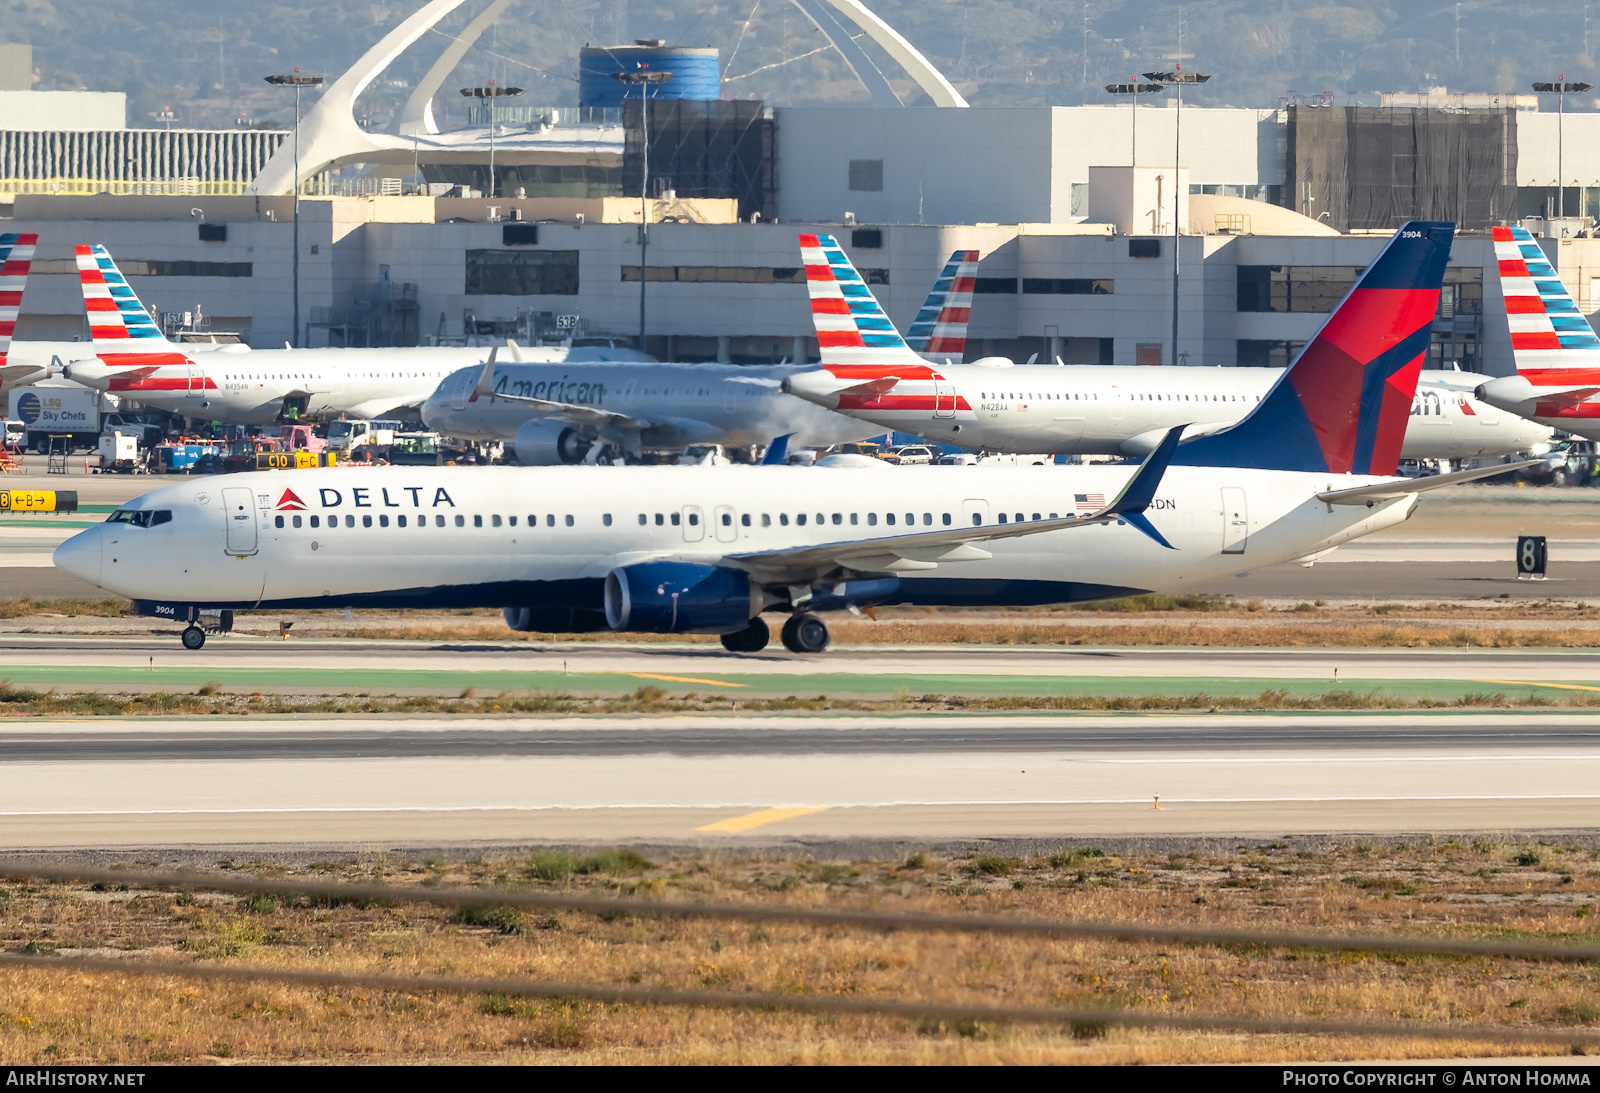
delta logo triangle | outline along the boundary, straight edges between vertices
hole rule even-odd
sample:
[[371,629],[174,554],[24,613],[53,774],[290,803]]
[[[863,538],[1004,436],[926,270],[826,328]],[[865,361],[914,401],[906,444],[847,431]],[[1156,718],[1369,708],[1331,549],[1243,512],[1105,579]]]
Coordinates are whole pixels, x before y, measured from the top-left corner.
[[286,489],[274,508],[277,510],[305,510],[307,507],[291,489]]

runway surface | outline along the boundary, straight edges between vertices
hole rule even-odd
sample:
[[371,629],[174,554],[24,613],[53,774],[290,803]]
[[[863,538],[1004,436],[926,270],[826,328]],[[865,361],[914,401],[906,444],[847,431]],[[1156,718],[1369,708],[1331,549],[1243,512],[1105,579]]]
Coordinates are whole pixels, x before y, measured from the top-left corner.
[[638,643],[448,643],[337,639],[289,640],[243,636],[212,638],[200,652],[185,651],[172,636],[80,637],[0,634],[0,672],[13,686],[111,691],[191,690],[207,683],[282,693],[457,695],[470,686],[481,695],[538,691],[577,694],[620,693],[648,684],[673,694],[718,692],[754,696],[817,695],[868,697],[933,694],[1252,695],[1281,686],[1301,695],[1348,689],[1402,698],[1454,699],[1469,693],[1543,693],[1553,698],[1600,689],[1600,649],[1332,649],[1034,646],[853,646],[814,656],[795,656],[775,646],[760,654],[728,654],[718,646]]
[[419,846],[541,842],[661,842],[756,846],[795,840],[929,840],[1002,836],[1070,840],[1092,836],[1257,836],[1589,829],[1600,823],[1600,716],[1585,714],[1449,714],[1116,716],[641,717],[624,719],[363,720],[177,719],[156,721],[5,723],[0,730],[8,777],[0,809],[0,836],[15,849],[166,846]]

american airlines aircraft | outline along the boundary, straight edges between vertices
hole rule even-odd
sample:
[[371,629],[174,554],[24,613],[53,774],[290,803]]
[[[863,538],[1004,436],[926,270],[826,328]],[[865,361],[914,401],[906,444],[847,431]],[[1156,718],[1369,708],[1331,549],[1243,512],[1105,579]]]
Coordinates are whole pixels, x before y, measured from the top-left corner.
[[[167,340],[102,245],[76,247],[78,270],[90,323],[91,342],[74,344],[81,358],[65,365],[64,377],[116,396],[175,413],[240,424],[268,424],[286,415],[346,413],[358,417],[379,416],[407,406],[420,406],[446,376],[467,364],[482,365],[484,349],[472,347],[341,348],[231,351],[242,347],[218,347],[202,354]],[[526,358],[553,362],[646,361],[654,359],[627,348],[528,348],[521,350]]]
[[[1392,476],[1453,232],[1450,224],[1410,223],[1400,230],[1295,364],[1238,425],[1178,447],[1181,426],[1171,431],[1138,469],[1121,466],[947,469],[938,467],[809,469],[780,466],[623,467],[598,475],[587,468],[343,468],[251,473],[166,487],[140,497],[56,549],[55,565],[110,592],[134,598],[146,614],[194,620],[201,609],[500,606],[516,630],[718,633],[729,651],[757,651],[770,640],[764,612],[784,613],[783,644],[795,653],[820,653],[829,640],[820,612],[873,604],[992,605],[1092,600],[1141,590],[1184,591],[1239,569],[1308,558],[1407,518],[1420,492],[1490,473],[1477,470],[1411,481]],[[807,273],[811,299],[848,320],[825,351],[827,362],[869,367],[897,359],[907,344],[873,325],[866,289],[837,248],[825,247]],[[1359,357],[1328,350],[1353,325],[1366,331]],[[191,623],[183,644],[198,649],[206,635]]]
[[0,233],[0,389],[6,390],[48,377],[51,373],[48,359],[41,365],[17,359],[13,353],[13,337],[27,278],[38,237],[33,233]]
[[[1188,436],[1205,435],[1229,427],[1260,402],[1284,374],[1282,369],[1109,366],[1017,367],[1004,358],[987,358],[971,365],[936,363],[938,354],[905,352],[898,359],[869,367],[829,364],[784,378],[783,391],[883,428],[913,433],[937,442],[1010,453],[1147,454],[1174,425],[1189,424]],[[1524,452],[1550,439],[1552,431],[1475,399],[1459,371],[1423,370],[1400,457],[1409,460],[1456,459]],[[822,249],[838,249],[831,237],[803,236],[801,257],[807,266],[819,261]],[[814,311],[819,342],[831,338],[841,317]],[[894,330],[885,315],[874,329]]]
[[[521,465],[549,465],[599,459],[608,447],[635,461],[647,452],[677,452],[692,444],[715,443],[735,447],[765,444],[776,436],[789,434],[794,445],[824,446],[867,438],[883,431],[873,424],[828,411],[779,391],[784,378],[810,370],[810,365],[740,366],[714,364],[597,364],[580,367],[525,362],[517,346],[507,347],[512,360],[462,369],[447,378],[421,408],[427,426],[448,436],[471,440],[510,441]],[[933,357],[963,353],[978,252],[955,251],[936,280],[907,338],[912,347]]]
[[1517,374],[1484,381],[1476,389],[1476,396],[1487,403],[1548,426],[1593,440],[1600,439],[1600,364],[1600,342],[1535,239],[1524,229],[1495,227],[1492,232],[1502,292],[1504,296]]

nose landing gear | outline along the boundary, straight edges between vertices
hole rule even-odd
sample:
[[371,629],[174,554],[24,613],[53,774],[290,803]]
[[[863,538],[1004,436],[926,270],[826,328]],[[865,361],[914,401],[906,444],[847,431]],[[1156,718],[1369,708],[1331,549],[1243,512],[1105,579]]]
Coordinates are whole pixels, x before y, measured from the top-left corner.
[[192,651],[202,649],[206,639],[205,631],[196,625],[190,625],[181,633],[181,641],[184,647]]
[[827,648],[829,641],[829,630],[822,618],[813,614],[797,614],[790,617],[783,626],[781,635],[784,646],[792,652],[799,654],[810,654],[821,653]]

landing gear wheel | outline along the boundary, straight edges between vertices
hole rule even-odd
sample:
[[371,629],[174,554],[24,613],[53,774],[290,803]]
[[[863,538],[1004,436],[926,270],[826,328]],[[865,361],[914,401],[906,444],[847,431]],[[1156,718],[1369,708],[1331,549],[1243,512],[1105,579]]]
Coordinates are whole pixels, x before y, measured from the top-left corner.
[[782,641],[785,647],[792,652],[800,654],[811,654],[823,652],[829,643],[829,633],[826,624],[820,617],[810,614],[793,615],[784,625],[782,632]]
[[761,651],[766,647],[770,639],[770,631],[768,625],[761,618],[754,618],[745,629],[721,635],[721,642],[724,648],[731,652],[745,652],[752,653]]
[[181,639],[183,646],[191,651],[201,649],[205,643],[206,637],[204,632],[199,626],[189,626],[182,632]]

